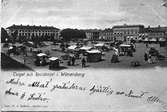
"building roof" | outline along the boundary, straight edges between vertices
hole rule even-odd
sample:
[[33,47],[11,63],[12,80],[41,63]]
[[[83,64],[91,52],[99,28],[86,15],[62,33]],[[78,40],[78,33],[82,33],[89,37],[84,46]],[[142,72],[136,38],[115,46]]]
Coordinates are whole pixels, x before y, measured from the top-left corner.
[[115,28],[125,28],[138,27],[143,27],[144,29],[144,25],[128,25],[124,24],[126,25],[117,25],[112,27]]
[[109,32],[113,32],[113,30],[109,28],[102,30],[102,33]]
[[152,33],[152,32],[156,33],[160,32],[158,33],[162,32],[160,33],[165,33],[167,30],[167,28],[165,32],[165,26],[164,28],[158,27],[147,27],[149,28],[144,28],[143,32],[144,31],[146,33]]
[[82,31],[86,32],[101,32],[101,30],[97,29],[87,29]]
[[48,30],[59,30],[59,29],[52,26],[40,26],[42,25],[38,26],[32,25],[34,26],[26,25],[14,25],[16,24],[13,25],[6,28],[7,29],[35,29]]

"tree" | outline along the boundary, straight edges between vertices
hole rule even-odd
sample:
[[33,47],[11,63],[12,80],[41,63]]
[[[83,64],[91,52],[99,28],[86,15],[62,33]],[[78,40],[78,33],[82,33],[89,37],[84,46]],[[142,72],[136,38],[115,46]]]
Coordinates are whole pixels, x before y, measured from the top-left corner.
[[12,36],[12,42],[15,43],[18,35],[18,30],[15,30],[17,31],[13,31],[15,32],[11,34]]
[[60,36],[63,37],[63,40],[66,41],[74,40],[86,38],[85,32],[81,30],[75,29],[65,29],[60,32]]
[[9,36],[7,32],[4,28],[1,27],[1,42],[8,42],[9,40]]

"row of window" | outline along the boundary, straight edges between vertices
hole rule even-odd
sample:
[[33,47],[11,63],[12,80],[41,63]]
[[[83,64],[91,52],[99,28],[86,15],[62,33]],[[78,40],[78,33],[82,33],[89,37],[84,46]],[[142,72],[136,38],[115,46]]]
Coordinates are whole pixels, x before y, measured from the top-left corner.
[[22,36],[27,36],[38,35],[39,36],[46,35],[50,36],[51,35],[56,35],[53,33],[38,33],[40,34],[34,33],[20,33],[17,35]]
[[149,35],[153,35],[162,36],[165,34],[163,33],[149,33]]
[[37,31],[30,31],[24,30],[26,31],[22,30],[19,30],[19,32],[30,32],[28,33],[33,32],[41,32],[52,33],[56,31],[39,31],[41,30]]
[[[39,32],[52,33],[57,32],[54,30],[19,30],[17,31],[21,33],[24,32],[30,32],[28,33],[33,32]],[[14,32],[16,30],[11,30],[11,32]]]
[[125,31],[123,32],[115,32],[112,34],[138,34],[138,31]]
[[23,32],[24,33],[19,32],[18,34],[39,34],[43,35],[48,34],[56,34],[54,33],[43,33],[45,32],[37,33],[32,33],[34,32],[29,33]]

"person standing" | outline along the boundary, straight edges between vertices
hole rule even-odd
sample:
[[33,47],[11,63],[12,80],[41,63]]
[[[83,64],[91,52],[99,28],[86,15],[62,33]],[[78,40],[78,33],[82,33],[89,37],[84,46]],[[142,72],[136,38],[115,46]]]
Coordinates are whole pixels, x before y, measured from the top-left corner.
[[72,56],[71,62],[72,60],[72,66],[76,65],[75,64],[75,56]]
[[152,57],[149,53],[148,59],[148,63],[151,64],[152,64]]
[[26,55],[23,55],[23,64],[26,64]]
[[82,67],[85,67],[86,65],[86,61],[84,57],[83,57],[81,61],[82,63]]
[[148,61],[148,53],[146,51],[144,55],[144,60],[147,61]]
[[148,43],[146,43],[146,48],[148,48]]

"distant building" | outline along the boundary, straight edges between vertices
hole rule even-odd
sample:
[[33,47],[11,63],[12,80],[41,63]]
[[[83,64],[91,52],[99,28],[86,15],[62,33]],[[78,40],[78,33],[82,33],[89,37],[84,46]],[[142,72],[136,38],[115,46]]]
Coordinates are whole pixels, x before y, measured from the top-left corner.
[[100,37],[99,38],[100,40],[104,40],[113,41],[114,40],[113,35],[113,30],[111,29],[104,29],[104,30],[100,32]]
[[161,26],[155,27],[150,27],[150,26],[146,28],[145,27],[143,32],[144,38],[153,39],[160,40],[158,39],[163,38],[167,39],[167,27],[159,27]]
[[90,40],[99,40],[100,34],[100,30],[94,29],[90,29],[88,30],[84,30],[86,35],[86,38]]
[[32,25],[34,26],[26,25],[13,25],[11,26],[6,28],[10,36],[15,32],[17,32],[17,39],[15,40],[21,40],[19,39],[26,38],[28,40],[32,40],[32,38],[33,38],[40,37],[38,38],[42,37],[47,40],[54,39],[58,38],[59,32],[58,34],[59,30],[59,29],[52,26],[38,26]]
[[137,39],[138,39],[139,35],[143,30],[144,29],[144,25],[128,25],[124,24],[126,25],[114,26],[113,26],[112,30],[113,28],[113,37],[117,40],[128,41],[126,40],[130,38]]

